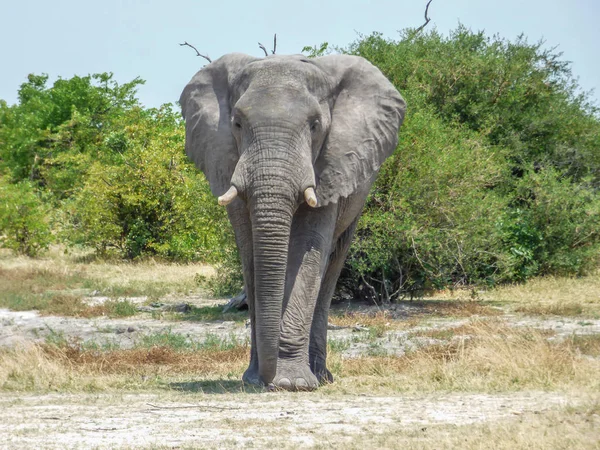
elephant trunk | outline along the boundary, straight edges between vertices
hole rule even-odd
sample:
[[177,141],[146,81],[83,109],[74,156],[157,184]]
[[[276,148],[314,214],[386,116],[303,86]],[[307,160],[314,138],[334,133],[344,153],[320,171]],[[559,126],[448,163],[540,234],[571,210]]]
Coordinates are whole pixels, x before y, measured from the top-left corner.
[[[287,200],[270,192],[260,194],[261,204],[252,208],[255,278],[255,291],[256,335],[259,365],[259,375],[265,384],[272,382],[276,373],[279,350],[280,328],[287,267],[290,231],[293,209],[286,205]],[[264,201],[267,195],[269,200]]]
[[[260,378],[266,384],[271,383],[276,375],[279,350],[280,332],[288,258],[288,251],[292,219],[307,183],[304,179],[314,179],[314,174],[310,160],[306,158],[297,146],[282,139],[263,138],[256,141],[257,145],[249,148],[240,160],[233,180],[244,193],[250,213],[252,225],[254,253],[256,336]],[[309,174],[304,176],[298,174]]]

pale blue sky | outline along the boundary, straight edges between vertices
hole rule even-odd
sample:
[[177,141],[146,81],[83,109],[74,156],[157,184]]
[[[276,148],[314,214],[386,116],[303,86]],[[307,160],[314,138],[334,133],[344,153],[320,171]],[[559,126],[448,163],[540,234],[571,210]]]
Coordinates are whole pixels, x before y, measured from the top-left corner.
[[[163,103],[176,101],[184,85],[204,63],[192,50],[177,45],[186,40],[214,59],[225,53],[236,51],[261,56],[257,41],[271,49],[273,32],[278,34],[278,54],[299,53],[302,47],[327,41],[332,45],[344,46],[357,38],[357,33],[382,32],[386,37],[397,38],[399,29],[419,26],[423,21],[425,0],[328,1],[324,0],[292,1],[253,0],[197,1],[192,0],[148,1],[133,0],[90,2],[82,0],[5,1],[0,8],[0,40],[1,44],[0,97],[10,104],[16,102],[17,89],[29,73],[47,73],[52,78],[112,71],[119,82],[126,82],[139,75],[147,84],[139,89],[139,97],[145,106],[158,106]],[[573,62],[572,69],[585,90],[595,89],[595,99],[600,98],[600,0],[505,0],[501,1],[433,0],[430,9],[431,24],[445,34],[460,22],[470,28],[513,39],[523,31],[532,43],[544,38],[548,47],[558,45],[564,59]]]

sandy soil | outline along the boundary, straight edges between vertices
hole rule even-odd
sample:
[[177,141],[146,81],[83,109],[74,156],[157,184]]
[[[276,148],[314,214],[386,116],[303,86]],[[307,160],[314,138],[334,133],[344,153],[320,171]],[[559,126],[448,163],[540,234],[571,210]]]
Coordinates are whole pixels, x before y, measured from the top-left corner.
[[[152,318],[150,314],[142,314],[131,318],[115,319],[100,317],[92,319],[50,316],[40,316],[36,311],[25,311],[17,312],[0,308],[0,346],[10,347],[29,342],[43,342],[51,337],[59,338],[76,339],[82,342],[94,342],[99,345],[109,344],[113,347],[131,348],[145,335],[168,331],[186,336],[191,340],[202,342],[208,335],[216,335],[223,338],[234,338],[242,341],[249,338],[249,322],[220,321],[204,322],[158,320]],[[387,331],[380,339],[362,339],[367,330],[363,327],[354,327],[330,329],[328,335],[331,340],[344,342],[346,347],[342,353],[344,357],[354,357],[367,353],[376,345],[382,353],[401,355],[416,348],[441,342],[427,337],[413,336],[414,332],[455,327],[468,323],[470,319],[458,318],[433,318],[427,320],[421,325],[405,330],[397,330]],[[550,339],[561,339],[576,334],[600,334],[600,320],[564,317],[546,318],[505,315],[501,319],[514,326],[551,330],[556,334]]]
[[[160,393],[122,394],[109,393],[97,394],[38,394],[0,393],[0,449],[127,448],[237,448],[241,447],[276,448],[319,446],[340,448],[358,438],[386,433],[422,432],[429,427],[448,425],[454,426],[500,422],[513,423],[522,418],[581,404],[584,400],[558,393],[536,392],[505,394],[457,394],[383,397],[358,395],[347,396],[312,393],[210,394],[182,384]],[[19,312],[0,309],[0,346],[11,347],[26,342],[42,342],[52,336],[113,344],[128,349],[145,335],[169,330],[197,341],[210,334],[248,339],[249,329],[246,323],[229,321],[202,322],[157,320],[147,314],[125,319],[96,318],[90,319],[43,316],[31,311]],[[506,315],[501,317],[513,326],[552,329],[556,333],[550,339],[560,339],[575,334],[600,333],[600,320],[583,320],[575,318],[535,318]],[[400,354],[411,348],[436,343],[433,339],[411,336],[407,330],[387,331],[376,343],[388,353]],[[345,356],[350,357],[369,352],[374,340],[355,339],[366,330],[350,328],[330,329],[330,339],[346,342]],[[431,318],[409,331],[455,327],[467,323],[469,319]]]
[[556,394],[531,392],[505,395],[444,395],[420,397],[377,397],[361,396],[319,397],[318,393],[299,394],[285,393],[243,394],[203,394],[128,395],[66,394],[30,395],[0,394],[0,447],[15,449],[111,448],[160,446],[166,448],[235,448],[245,446],[259,448],[305,447],[315,445],[342,447],[360,435],[384,433],[417,429],[423,431],[428,427],[440,425],[463,425],[503,420],[510,421],[524,415],[537,414],[569,405],[574,407],[579,400]]

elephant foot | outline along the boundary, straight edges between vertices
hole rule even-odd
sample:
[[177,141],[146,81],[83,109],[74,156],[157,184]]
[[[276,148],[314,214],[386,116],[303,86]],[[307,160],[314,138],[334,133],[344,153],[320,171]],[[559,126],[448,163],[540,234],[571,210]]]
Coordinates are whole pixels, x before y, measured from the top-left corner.
[[311,371],[308,364],[296,361],[280,360],[278,362],[277,372],[273,382],[267,387],[270,389],[282,389],[292,391],[311,391],[316,389],[320,385],[316,377]]
[[316,371],[315,375],[318,380],[320,385],[326,384],[330,384],[334,382],[334,378],[330,371],[326,368],[324,367],[321,369]]
[[264,384],[260,378],[258,369],[258,365],[251,362],[249,366],[244,373],[242,377],[243,383],[256,386],[264,386]]
[[333,383],[334,379],[332,374],[326,367],[325,363],[320,364],[314,363],[313,366],[313,371],[320,385]]

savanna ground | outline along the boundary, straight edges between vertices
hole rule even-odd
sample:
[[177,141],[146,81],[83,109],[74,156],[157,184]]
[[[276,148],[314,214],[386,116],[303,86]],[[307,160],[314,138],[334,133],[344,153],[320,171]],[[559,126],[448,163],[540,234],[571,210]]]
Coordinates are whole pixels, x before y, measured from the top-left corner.
[[223,299],[210,299],[197,282],[212,275],[210,266],[151,263],[130,264],[98,262],[81,255],[63,255],[56,249],[43,259],[29,259],[0,253],[0,448],[305,448],[459,448],[463,449],[542,448],[600,448],[600,275],[577,279],[545,278],[488,291],[450,291],[385,307],[366,304],[338,303],[330,315],[329,366],[337,380],[313,393],[267,392],[243,385],[240,377],[247,364],[249,350],[247,318],[245,312],[222,312]]

